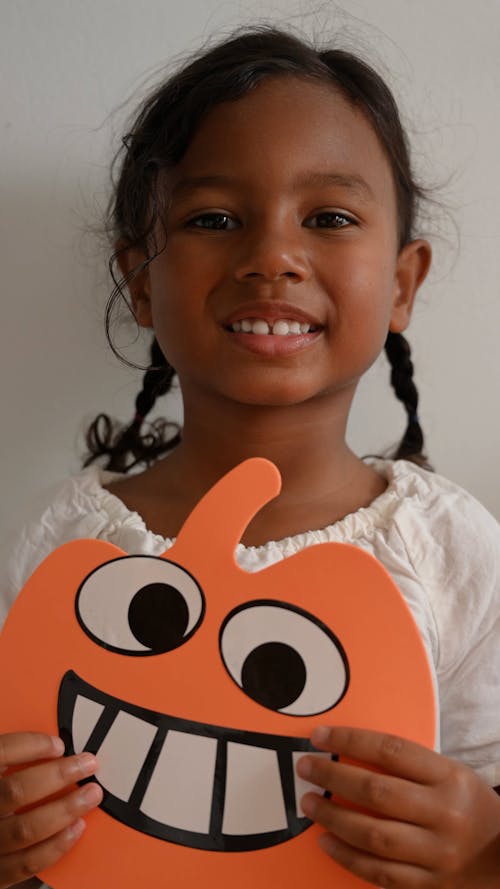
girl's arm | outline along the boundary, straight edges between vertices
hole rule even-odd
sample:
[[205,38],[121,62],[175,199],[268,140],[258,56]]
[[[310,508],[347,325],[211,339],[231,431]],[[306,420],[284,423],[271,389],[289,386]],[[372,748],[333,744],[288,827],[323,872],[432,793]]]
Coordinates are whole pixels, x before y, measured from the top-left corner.
[[[305,795],[302,802],[304,813],[327,830],[319,839],[322,849],[343,866],[369,882],[392,889],[498,889],[500,885],[500,797],[468,767],[408,740],[367,730],[334,727],[317,729],[312,736],[312,742],[318,749],[334,753],[354,763],[337,762],[304,756],[298,763],[299,775],[330,792],[332,799],[311,793]],[[359,811],[337,804],[337,797],[353,803],[365,811]]]
[[[60,740],[40,733],[25,732],[0,735],[0,889],[18,885],[33,887],[32,877],[55,862],[74,845],[83,831],[85,824],[82,817],[102,801],[102,790],[97,784],[91,783],[75,789],[75,783],[94,774],[97,766],[95,758],[88,753],[63,758],[64,746]],[[57,794],[57,799],[47,799]]]

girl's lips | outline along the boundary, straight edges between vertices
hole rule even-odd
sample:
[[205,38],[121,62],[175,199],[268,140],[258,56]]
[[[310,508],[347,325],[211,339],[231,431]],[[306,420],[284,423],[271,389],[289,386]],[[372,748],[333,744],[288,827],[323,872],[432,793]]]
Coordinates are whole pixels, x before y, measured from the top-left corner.
[[227,335],[236,346],[259,355],[270,357],[282,357],[298,352],[308,347],[321,336],[322,330],[320,329],[304,334],[282,336],[270,334],[261,335],[252,333],[234,332],[225,328]]

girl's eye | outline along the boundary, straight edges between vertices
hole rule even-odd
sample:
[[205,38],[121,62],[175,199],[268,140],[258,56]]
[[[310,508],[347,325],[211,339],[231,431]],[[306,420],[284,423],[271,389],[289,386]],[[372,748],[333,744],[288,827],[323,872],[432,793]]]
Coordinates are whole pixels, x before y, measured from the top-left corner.
[[196,217],[190,219],[188,225],[195,228],[202,228],[210,230],[221,231],[232,230],[237,227],[237,222],[233,218],[226,214],[222,213],[203,213]]
[[307,220],[307,226],[313,228],[339,229],[353,224],[354,220],[346,214],[334,211],[325,211],[314,215],[314,216]]

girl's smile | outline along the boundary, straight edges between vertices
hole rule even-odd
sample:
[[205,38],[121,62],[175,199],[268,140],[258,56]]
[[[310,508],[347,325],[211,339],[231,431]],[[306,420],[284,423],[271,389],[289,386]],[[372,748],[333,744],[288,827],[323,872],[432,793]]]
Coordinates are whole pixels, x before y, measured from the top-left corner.
[[304,403],[318,396],[341,397],[347,411],[359,378],[379,355],[390,327],[402,330],[407,324],[420,267],[414,247],[398,252],[396,198],[391,169],[370,122],[333,87],[297,77],[270,78],[242,98],[218,105],[206,115],[180,163],[164,178],[167,208],[158,240],[165,247],[131,286],[140,324],[152,325],[162,349],[179,376],[185,400],[197,391],[252,405],[287,405]]
[[323,327],[312,315],[286,303],[261,300],[242,306],[223,323],[224,328],[236,344],[243,348],[262,355],[287,355],[307,347],[320,335]]

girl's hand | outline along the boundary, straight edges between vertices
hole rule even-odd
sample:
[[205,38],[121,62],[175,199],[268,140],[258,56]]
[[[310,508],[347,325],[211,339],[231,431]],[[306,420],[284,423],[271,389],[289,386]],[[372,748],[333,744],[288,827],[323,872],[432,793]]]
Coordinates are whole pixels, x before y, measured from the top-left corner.
[[[27,879],[55,862],[72,847],[83,831],[85,823],[81,817],[102,801],[102,789],[95,783],[89,783],[75,790],[74,783],[93,774],[98,766],[95,757],[87,753],[63,758],[64,746],[60,739],[37,733],[0,734],[0,889],[4,889]],[[5,775],[7,767],[23,765],[22,769]],[[63,792],[68,790],[55,800],[47,801],[47,797]],[[30,810],[22,813],[18,811],[28,806]]]
[[[322,849],[344,867],[365,880],[385,889],[498,889],[500,885],[500,797],[469,768],[417,744],[398,737],[361,729],[320,727],[314,731],[311,740],[315,747],[360,762],[355,765],[306,756],[300,759],[297,767],[298,775],[332,793],[331,800],[311,792],[302,798],[303,813],[329,831],[319,839]],[[382,818],[338,805],[335,801],[337,797],[369,810]],[[362,767],[362,763],[381,770],[383,774]]]

